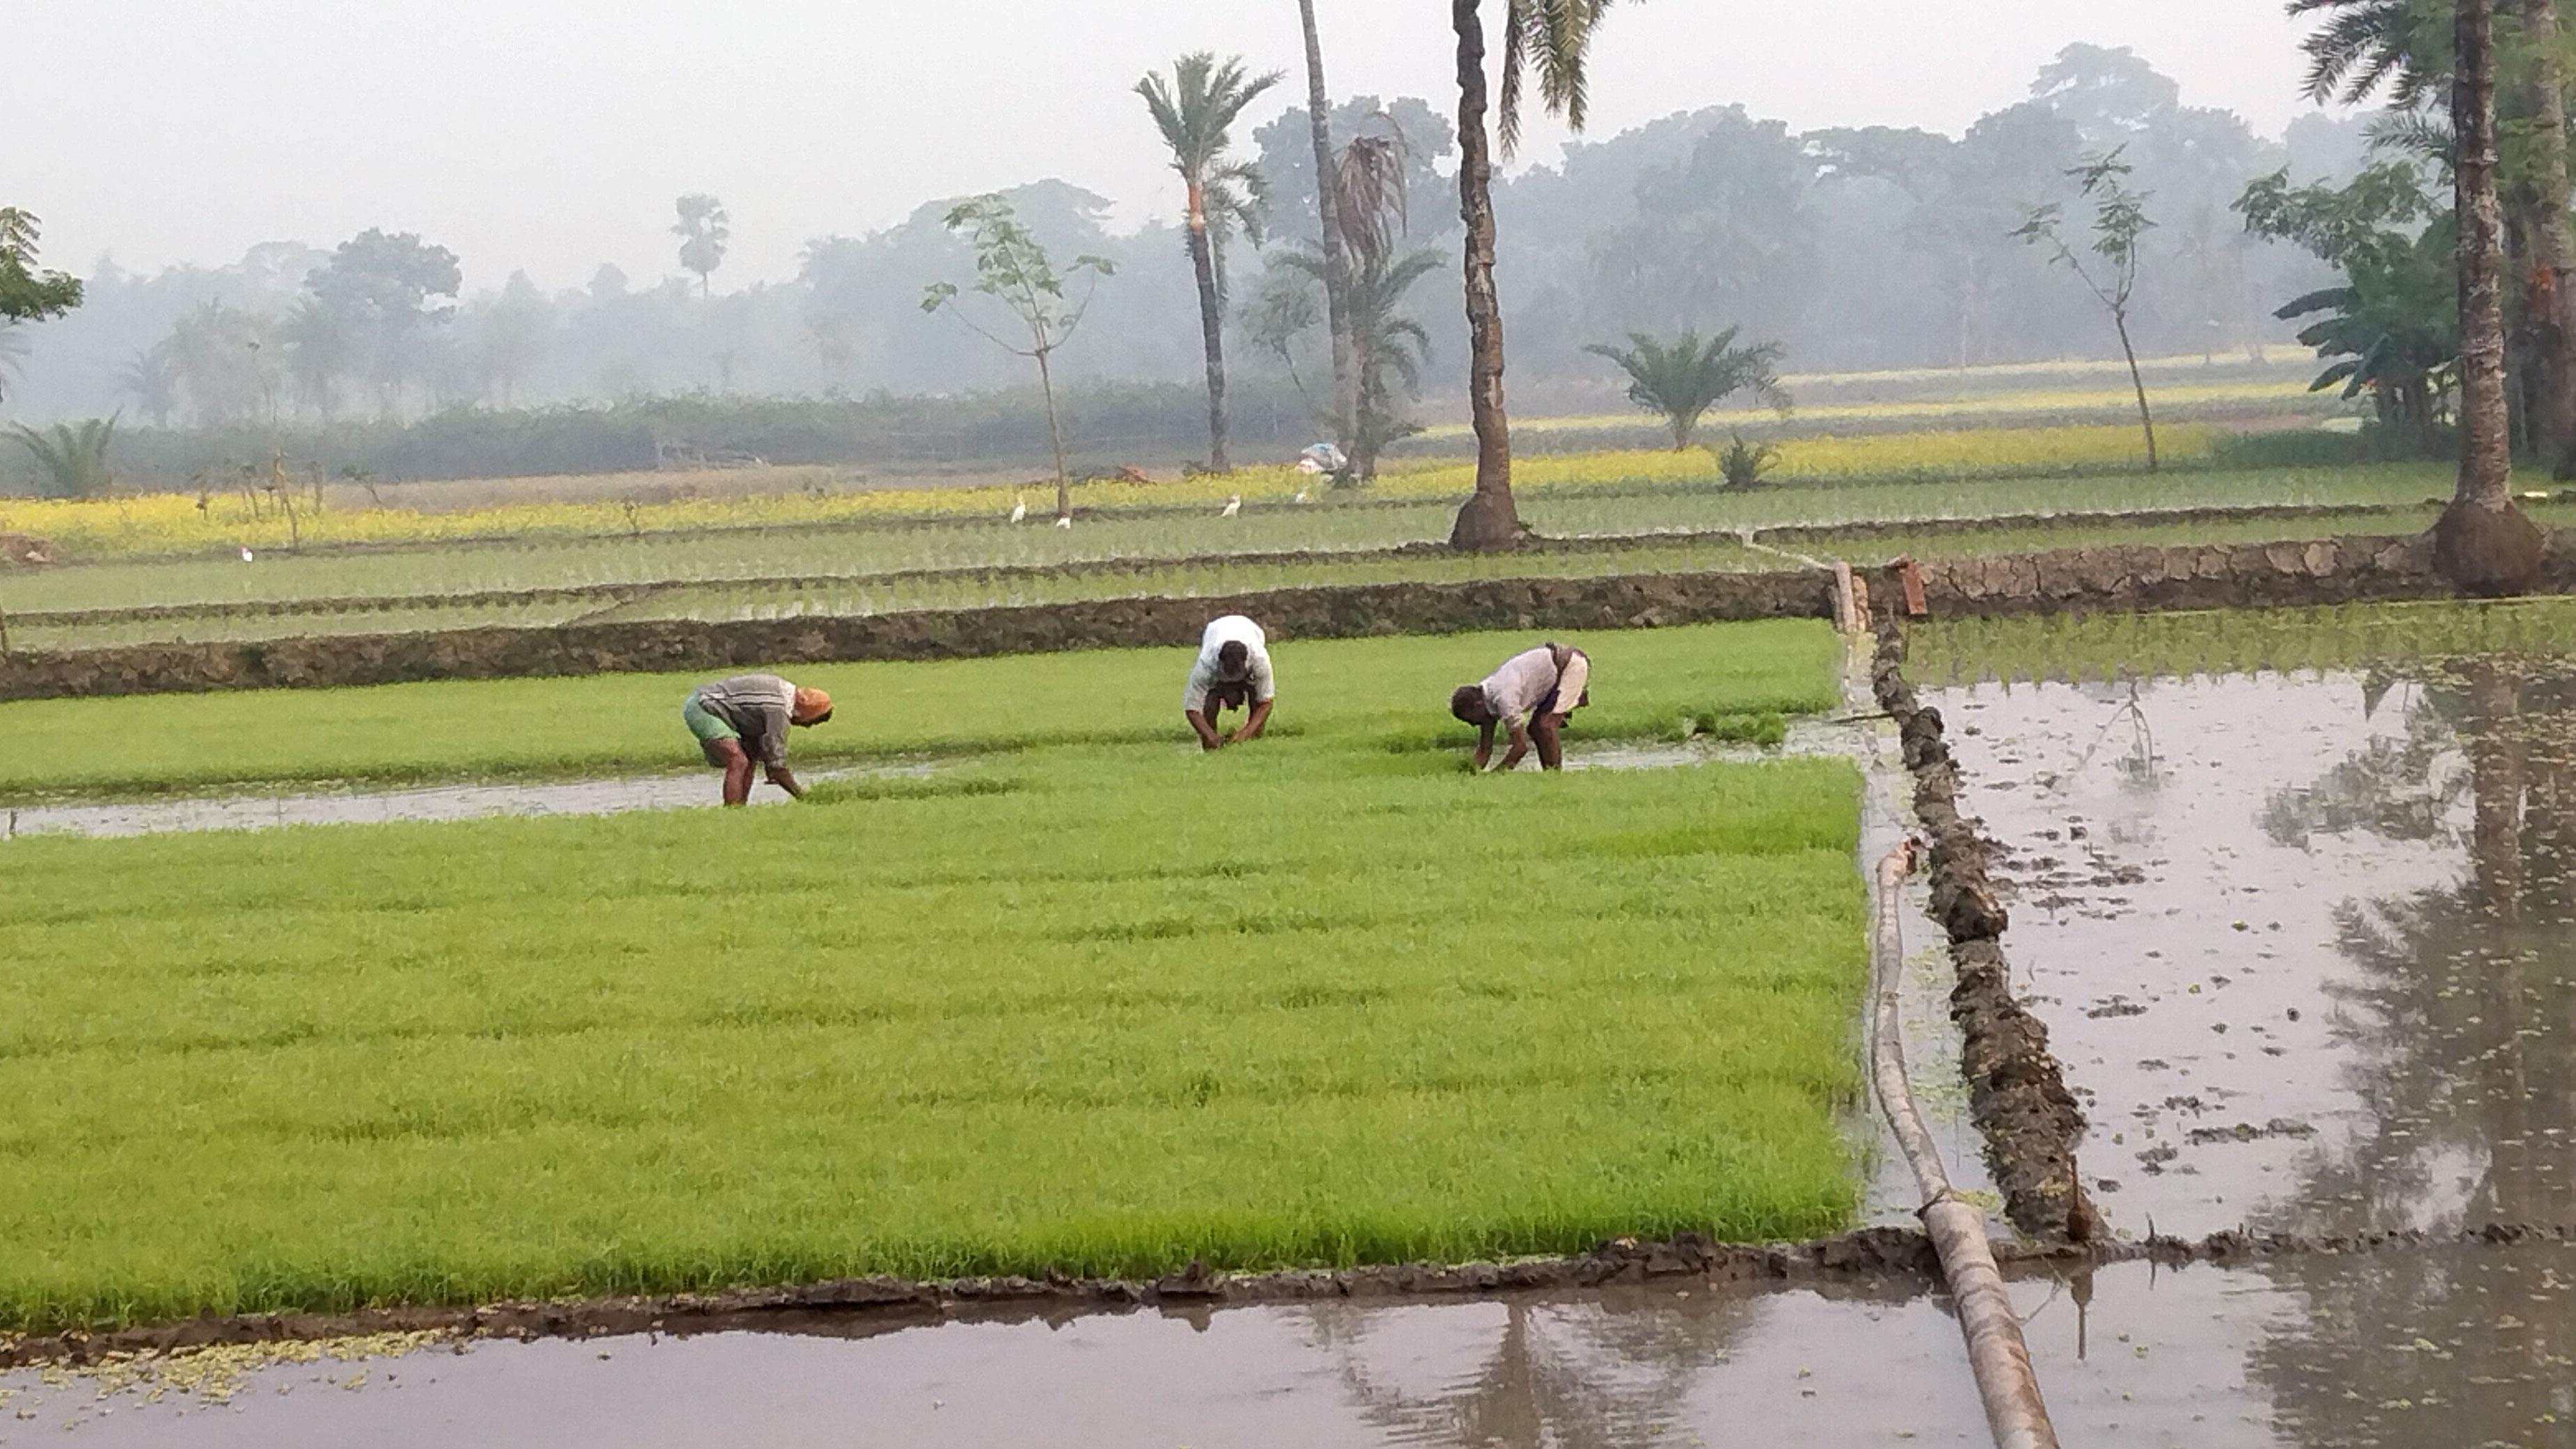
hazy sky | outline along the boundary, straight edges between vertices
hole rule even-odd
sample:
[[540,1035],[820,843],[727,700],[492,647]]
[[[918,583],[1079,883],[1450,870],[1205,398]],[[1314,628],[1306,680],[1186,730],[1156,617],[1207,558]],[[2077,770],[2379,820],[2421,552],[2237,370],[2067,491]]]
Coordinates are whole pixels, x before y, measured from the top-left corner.
[[[579,283],[604,259],[645,280],[672,272],[671,201],[681,191],[713,190],[732,210],[737,248],[717,285],[786,277],[809,237],[882,228],[926,200],[1056,175],[1117,200],[1122,225],[1171,212],[1176,198],[1132,82],[1187,49],[1239,52],[1292,78],[1253,114],[1265,120],[1303,88],[1295,0],[300,0],[5,0],[12,63],[0,95],[0,197],[39,212],[51,261],[82,271],[104,251],[130,268],[231,260],[254,242],[291,237],[327,246],[371,225],[419,231],[462,255],[471,287],[495,286],[516,266],[550,287]],[[2272,135],[2298,113],[2296,28],[2276,0],[1638,0],[1611,13],[1593,63],[1596,135],[1679,110],[1735,102],[1798,127],[1879,123],[1953,130],[2022,95],[2036,68],[2069,41],[2130,46],[2182,82],[2187,102],[2232,108]],[[1334,92],[1424,95],[1452,107],[1449,6],[1438,0],[1318,0]],[[1523,159],[1552,157],[1560,132],[1538,127]]]

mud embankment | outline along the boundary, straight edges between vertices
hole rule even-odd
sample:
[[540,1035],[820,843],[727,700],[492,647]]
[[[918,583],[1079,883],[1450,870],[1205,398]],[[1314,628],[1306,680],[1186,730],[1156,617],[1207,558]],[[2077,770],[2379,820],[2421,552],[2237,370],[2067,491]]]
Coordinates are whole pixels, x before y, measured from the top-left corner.
[[1040,606],[719,623],[659,621],[533,629],[488,629],[132,647],[0,657],[0,699],[367,685],[419,681],[730,669],[820,662],[924,660],[1116,647],[1178,646],[1196,643],[1209,618],[1232,612],[1256,614],[1276,638],[1330,638],[1503,629],[1548,630],[1616,629],[1830,614],[1831,580],[1822,574],[1708,574],[1573,579],[1519,579],[1295,589],[1234,596],[1103,600]]
[[[1831,577],[1820,571],[1725,572],[1340,586],[1190,598],[1134,598],[1019,607],[734,622],[658,621],[151,645],[0,656],[0,700],[664,671],[714,671],[751,666],[957,658],[1098,648],[1190,645],[1211,616],[1236,611],[1261,617],[1275,637],[1308,639],[1494,630],[1619,629],[1772,618],[1832,617]],[[1933,616],[2278,606],[2451,597],[2423,537],[2359,536],[2304,542],[2215,546],[2104,545],[2029,554],[1926,560],[1920,572]],[[2576,593],[2576,543],[2563,533],[2552,540],[2547,590]],[[1883,600],[1902,596],[1884,577],[1872,591]]]
[[1873,692],[1898,725],[1904,761],[1914,780],[1916,815],[1930,842],[1930,911],[1947,936],[1955,976],[1949,1010],[1962,1035],[1962,1068],[1970,1093],[1971,1114],[1984,1139],[1989,1170],[2005,1199],[2005,1215],[2022,1231],[2044,1240],[2083,1240],[2091,1237],[2094,1215],[2078,1176],[2075,1147],[2088,1124],[2049,1048],[2047,1028],[2014,997],[2001,940],[2009,916],[1993,888],[1987,845],[1957,807],[1959,776],[1944,740],[1940,712],[1920,704],[1902,673],[1904,646],[1901,632],[1890,618],[1882,622],[1872,673]]

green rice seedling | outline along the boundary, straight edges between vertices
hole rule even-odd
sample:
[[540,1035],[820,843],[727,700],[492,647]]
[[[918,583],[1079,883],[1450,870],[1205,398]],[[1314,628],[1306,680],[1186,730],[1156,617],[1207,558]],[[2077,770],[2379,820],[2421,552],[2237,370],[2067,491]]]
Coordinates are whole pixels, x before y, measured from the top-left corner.
[[[698,753],[678,720],[682,699],[704,676],[660,674],[395,685],[371,688],[0,703],[0,730],[16,743],[0,760],[0,803],[71,794],[112,795],[334,781],[394,783],[626,774],[696,767]],[[983,753],[1058,744],[1163,742],[1185,739],[1178,698],[1193,650],[1186,646],[902,664],[836,664],[788,668],[789,677],[833,691],[842,708],[832,725],[796,734],[797,759],[822,762]],[[1817,621],[1783,621],[1580,635],[1595,660],[1595,709],[1576,716],[1577,738],[1634,709],[1652,717],[1649,736],[1686,708],[1713,707],[1732,713],[1817,713],[1837,702],[1838,647],[1829,626]],[[1541,638],[1535,633],[1276,642],[1281,725],[1360,743],[1414,730],[1461,742],[1469,733],[1446,716],[1448,692]]]
[[[1851,1024],[1864,973],[1856,774],[1841,761],[1473,779],[1432,756],[1372,750],[1374,690],[1417,670],[1390,658],[1343,678],[1358,714],[1314,702],[1307,733],[1209,757],[1175,742],[1033,746],[973,788],[893,780],[838,788],[829,808],[337,827],[107,841],[17,840],[0,906],[0,1090],[13,1104],[0,1136],[0,1327],[44,1330],[230,1312],[774,1284],[866,1273],[1114,1272],[1475,1258],[1579,1250],[1612,1235],[1798,1238],[1846,1226],[1856,1205],[1840,1123],[1858,1101]],[[1604,688],[1653,675],[1603,639]],[[1756,650],[1760,632],[1708,631],[1700,652]],[[1478,641],[1417,671],[1435,680],[1492,651]],[[556,718],[543,696],[519,696],[497,718]],[[1789,669],[1742,697],[1815,689]],[[1097,690],[1081,696],[1126,729],[1122,705]],[[1706,680],[1681,680],[1672,699],[1712,699]],[[977,700],[1001,677],[962,669]]]

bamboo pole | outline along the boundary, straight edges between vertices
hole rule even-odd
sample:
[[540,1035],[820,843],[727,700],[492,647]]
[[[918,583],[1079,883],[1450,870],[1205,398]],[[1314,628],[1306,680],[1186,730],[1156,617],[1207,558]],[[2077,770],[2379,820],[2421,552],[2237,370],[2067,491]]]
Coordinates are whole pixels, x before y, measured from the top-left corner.
[[1903,960],[1901,887],[1913,869],[1914,845],[1910,842],[1887,856],[1878,867],[1877,917],[1873,954],[1873,1023],[1870,1038],[1872,1073],[1882,1108],[1925,1202],[1919,1213],[1932,1240],[1952,1295],[1981,1402],[1997,1449],[2059,1449],[2017,1317],[1988,1242],[1985,1212],[1960,1198],[1950,1184],[1935,1143],[1912,1097],[1902,1045],[1899,980]]

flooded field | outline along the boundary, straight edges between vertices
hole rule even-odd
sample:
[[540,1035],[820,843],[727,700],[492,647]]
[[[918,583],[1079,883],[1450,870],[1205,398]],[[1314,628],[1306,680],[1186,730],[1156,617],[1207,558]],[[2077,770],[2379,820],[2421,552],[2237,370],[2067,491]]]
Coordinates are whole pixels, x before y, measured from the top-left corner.
[[[269,829],[305,825],[467,820],[500,816],[599,815],[715,806],[720,792],[716,773],[702,770],[611,779],[478,784],[370,791],[316,791],[161,800],[37,805],[0,810],[0,838],[43,835],[107,837],[194,831]],[[1849,731],[1820,721],[1793,721],[1786,741],[1775,747],[1693,740],[1670,743],[1605,743],[1568,747],[1564,765],[1569,771],[1671,769],[1721,762],[1836,754],[1849,749]],[[925,779],[962,761],[912,762],[803,772],[809,784],[859,780]],[[785,794],[761,783],[750,801],[756,807],[789,803]],[[1537,770],[1534,756],[1522,768]]]
[[[820,1322],[796,1333],[428,1344],[400,1357],[299,1362],[241,1371],[199,1391],[153,1393],[149,1376],[110,1390],[82,1375],[0,1375],[0,1442],[222,1449],[237,1446],[427,1445],[510,1441],[623,1449],[767,1443],[909,1446],[1424,1446],[1428,1448],[1775,1444],[1814,1449],[1983,1444],[1987,1434],[1942,1301],[1892,1285],[1820,1291],[1628,1289],[1465,1303],[1324,1304],[851,1330]],[[2079,1281],[2025,1280],[2014,1291],[2065,1442],[2228,1449],[2564,1443],[2557,1335],[2576,1249],[2550,1261],[2467,1248],[2285,1260],[2251,1272],[2121,1265]],[[2418,1305],[2398,1334],[2379,1332],[2374,1314],[2396,1301]]]
[[2493,665],[2298,676],[2227,677],[2108,686],[1995,686],[1931,696],[1950,719],[1970,805],[2000,843],[2017,892],[2010,953],[2094,1119],[2084,1159],[2104,1210],[2121,1229],[2193,1235],[2239,1225],[2304,1234],[2576,1222],[2576,866],[2561,849],[2576,821],[2576,668]]

